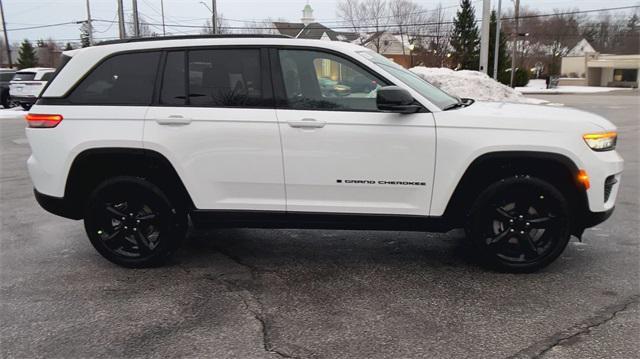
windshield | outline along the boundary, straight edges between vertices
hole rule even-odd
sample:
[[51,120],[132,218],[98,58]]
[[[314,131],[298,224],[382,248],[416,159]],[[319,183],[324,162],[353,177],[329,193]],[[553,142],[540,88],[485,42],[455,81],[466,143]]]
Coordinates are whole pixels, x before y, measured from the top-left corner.
[[362,51],[358,53],[390,73],[404,83],[440,108],[443,109],[458,103],[458,99],[450,95],[424,80],[417,75],[379,54],[372,51]]

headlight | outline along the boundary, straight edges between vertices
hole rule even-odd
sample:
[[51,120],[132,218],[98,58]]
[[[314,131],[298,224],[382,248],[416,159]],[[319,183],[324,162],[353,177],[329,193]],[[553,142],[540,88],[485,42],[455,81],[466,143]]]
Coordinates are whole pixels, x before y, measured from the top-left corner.
[[583,138],[587,144],[592,150],[597,151],[606,151],[615,149],[616,144],[617,140],[617,132],[604,132],[600,133],[592,133],[583,135]]

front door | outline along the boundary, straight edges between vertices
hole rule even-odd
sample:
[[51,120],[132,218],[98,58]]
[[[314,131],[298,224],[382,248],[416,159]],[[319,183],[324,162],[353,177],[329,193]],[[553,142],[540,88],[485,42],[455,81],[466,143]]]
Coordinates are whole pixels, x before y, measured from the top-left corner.
[[255,48],[212,48],[167,52],[158,100],[147,112],[144,130],[144,146],[161,153],[171,161],[182,179],[198,209],[285,211],[284,184],[280,136],[274,108],[271,102],[271,83],[266,65],[267,51]]
[[427,215],[429,210],[436,148],[434,120],[431,113],[401,114],[379,112],[376,106],[376,91],[379,86],[391,85],[351,60],[321,51],[309,50],[281,49],[274,58],[275,73],[282,73],[273,80],[282,100],[276,113],[282,138],[287,204],[287,210],[293,212],[353,213],[372,214]]

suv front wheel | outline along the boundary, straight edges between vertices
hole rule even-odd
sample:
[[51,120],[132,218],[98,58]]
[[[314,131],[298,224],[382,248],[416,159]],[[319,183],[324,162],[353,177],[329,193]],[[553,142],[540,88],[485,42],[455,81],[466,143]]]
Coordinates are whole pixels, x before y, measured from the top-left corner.
[[128,267],[147,267],[162,264],[178,247],[185,235],[187,224],[186,214],[173,206],[168,198],[158,187],[142,178],[126,176],[120,176],[102,182],[89,197],[85,213],[85,228],[92,244],[99,253],[111,262]]
[[552,262],[562,253],[570,239],[570,214],[568,202],[561,192],[551,184],[539,178],[523,175],[501,180],[491,185],[479,195],[470,212],[466,229],[467,235],[478,250],[484,263],[503,271],[516,272],[532,272],[544,267]]

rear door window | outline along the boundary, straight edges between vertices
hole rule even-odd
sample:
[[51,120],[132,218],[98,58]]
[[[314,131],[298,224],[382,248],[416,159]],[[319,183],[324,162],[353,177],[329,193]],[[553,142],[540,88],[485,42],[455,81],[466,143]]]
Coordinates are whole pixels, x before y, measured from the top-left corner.
[[156,73],[160,55],[158,51],[116,55],[107,59],[91,72],[73,91],[69,96],[69,101],[74,104],[95,105],[149,105],[152,100]]
[[35,72],[18,72],[14,75],[13,80],[14,81],[30,81],[34,79],[36,74]]
[[185,74],[185,61],[184,52],[168,52],[167,57],[160,96],[160,103],[170,105],[187,105],[203,107],[259,107],[263,105],[260,50],[256,49],[204,49],[188,51],[186,65],[188,74]]

